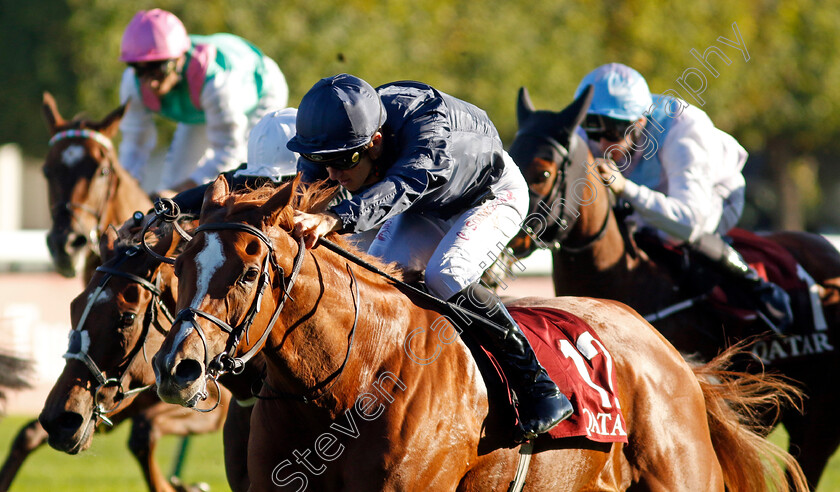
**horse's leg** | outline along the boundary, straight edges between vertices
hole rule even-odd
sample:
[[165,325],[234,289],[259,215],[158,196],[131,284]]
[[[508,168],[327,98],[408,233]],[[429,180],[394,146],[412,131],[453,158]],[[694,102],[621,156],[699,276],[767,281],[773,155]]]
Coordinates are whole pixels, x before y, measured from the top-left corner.
[[128,446],[140,465],[145,479],[150,490],[156,492],[174,492],[175,490],[162,473],[154,456],[154,450],[162,432],[155,425],[154,419],[149,419],[144,413],[132,418],[132,426]]
[[22,427],[16,436],[11,446],[9,454],[0,471],[0,491],[4,492],[8,490],[18,471],[29,454],[46,442],[48,435],[36,418]]
[[243,407],[234,402],[229,406],[227,417],[223,429],[225,468],[228,483],[233,492],[247,492],[250,485],[248,476],[247,463],[248,441],[250,430],[251,407]]

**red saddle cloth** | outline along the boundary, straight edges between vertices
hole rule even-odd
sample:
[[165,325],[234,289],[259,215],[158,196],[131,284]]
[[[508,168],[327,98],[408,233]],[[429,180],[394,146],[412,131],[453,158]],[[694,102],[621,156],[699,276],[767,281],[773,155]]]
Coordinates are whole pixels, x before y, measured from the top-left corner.
[[589,325],[580,318],[567,312],[555,309],[509,307],[509,311],[528,338],[540,362],[561,391],[570,399],[574,409],[573,415],[551,430],[548,435],[553,438],[580,436],[599,442],[627,442],[626,425],[617,397],[615,372],[611,356]]

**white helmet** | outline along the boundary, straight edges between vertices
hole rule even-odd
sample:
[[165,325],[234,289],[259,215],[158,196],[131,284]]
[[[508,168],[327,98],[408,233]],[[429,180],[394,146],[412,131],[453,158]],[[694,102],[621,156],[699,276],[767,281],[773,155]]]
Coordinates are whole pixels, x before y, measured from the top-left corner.
[[269,177],[275,181],[281,181],[284,177],[294,176],[297,172],[297,164],[298,154],[287,149],[286,144],[296,133],[295,123],[297,115],[297,108],[285,108],[265,115],[252,129],[248,140],[246,169],[237,172],[236,175],[257,176]]

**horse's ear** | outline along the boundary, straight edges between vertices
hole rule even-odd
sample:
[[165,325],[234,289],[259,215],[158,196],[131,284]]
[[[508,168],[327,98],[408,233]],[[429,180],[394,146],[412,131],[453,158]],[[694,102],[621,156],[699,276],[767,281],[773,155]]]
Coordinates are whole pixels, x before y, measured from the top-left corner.
[[57,127],[65,124],[65,120],[61,116],[57,108],[55,100],[51,94],[45,91],[43,94],[43,101],[42,110],[51,134],[55,134]]
[[110,253],[114,251],[115,245],[119,238],[119,234],[113,224],[110,224],[105,230],[103,235],[100,237],[99,248],[100,255],[107,257],[110,257]]
[[292,181],[280,186],[277,190],[261,207],[264,213],[266,223],[271,224],[277,223],[278,216],[285,208],[291,204],[293,196],[300,186],[301,180],[299,173]]
[[118,130],[120,121],[124,115],[129,103],[127,102],[110,113],[100,122],[95,125],[93,125],[95,129],[109,138],[114,138]]
[[517,115],[518,125],[520,126],[535,112],[535,108],[531,100],[527,90],[524,86],[520,88],[518,95],[517,108]]
[[220,174],[215,180],[205,191],[200,215],[203,217],[208,213],[224,206],[224,202],[226,198],[230,193],[229,185],[224,175]]
[[565,123],[568,134],[572,133],[576,127],[580,125],[585,117],[591,103],[593,95],[593,87],[588,85],[574,101],[557,115],[558,120]]

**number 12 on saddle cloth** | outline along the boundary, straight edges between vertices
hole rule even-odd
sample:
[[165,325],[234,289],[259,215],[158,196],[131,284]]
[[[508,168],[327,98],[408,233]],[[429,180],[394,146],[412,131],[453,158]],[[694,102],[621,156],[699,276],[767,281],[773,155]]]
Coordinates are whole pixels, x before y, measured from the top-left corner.
[[572,314],[556,309],[507,307],[529,340],[539,361],[559,388],[570,400],[574,409],[573,415],[559,424],[547,434],[553,438],[582,436],[596,442],[627,442],[626,425],[619,403],[612,357],[600,340],[598,336],[584,320]]

